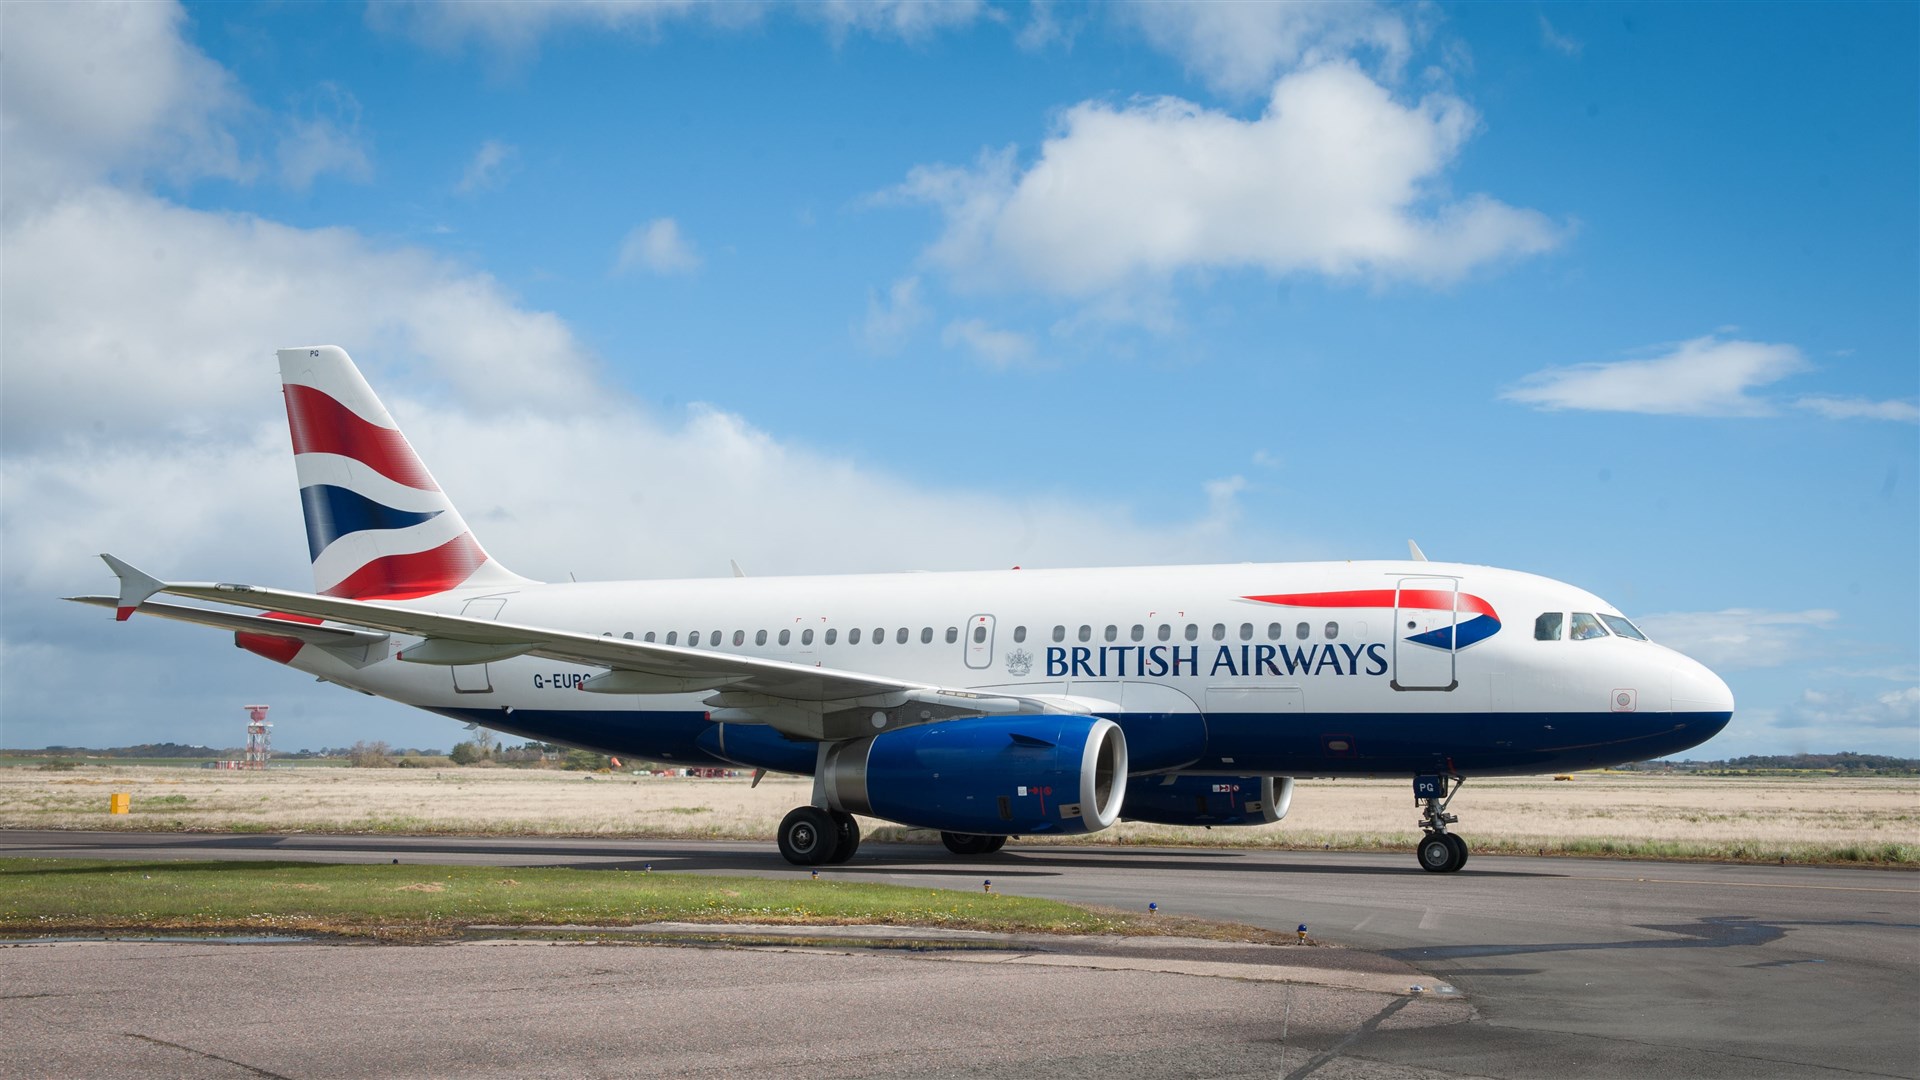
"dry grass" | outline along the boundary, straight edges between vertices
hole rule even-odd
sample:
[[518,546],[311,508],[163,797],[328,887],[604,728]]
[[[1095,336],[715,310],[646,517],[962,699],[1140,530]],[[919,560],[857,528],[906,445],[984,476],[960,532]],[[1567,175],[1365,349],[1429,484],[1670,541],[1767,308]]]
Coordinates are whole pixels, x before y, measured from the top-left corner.
[[[498,769],[382,770],[312,768],[253,774],[168,768],[85,766],[69,773],[0,768],[0,827],[609,835],[770,840],[781,816],[810,797],[810,780],[769,777],[755,790],[744,780],[704,780]],[[1559,783],[1547,777],[1479,780],[1468,784],[1453,806],[1476,850],[1907,864],[1920,864],[1920,779],[1754,778],[1585,772]],[[1299,782],[1287,820],[1260,828],[1200,830],[1127,823],[1087,839],[1105,843],[1241,845],[1344,849],[1409,848],[1417,837],[1417,815],[1408,781],[1310,780]],[[131,792],[132,814],[108,815],[108,794]],[[876,820],[862,826],[882,839],[903,833]]]

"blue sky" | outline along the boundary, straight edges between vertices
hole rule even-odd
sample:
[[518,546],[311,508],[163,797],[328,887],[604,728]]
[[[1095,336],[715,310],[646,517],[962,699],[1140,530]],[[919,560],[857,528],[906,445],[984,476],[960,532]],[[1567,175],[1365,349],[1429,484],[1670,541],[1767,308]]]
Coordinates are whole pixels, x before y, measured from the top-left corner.
[[308,581],[271,350],[324,340],[352,351],[497,557],[532,577],[724,574],[730,556],[755,573],[1398,556],[1411,535],[1434,557],[1526,569],[1591,588],[1726,675],[1741,703],[1734,725],[1696,755],[1848,749],[1920,756],[1920,17],[1913,5],[1023,5],[541,5],[8,5],[0,294],[0,745],[239,740],[242,702],[276,701],[281,745],[450,745],[459,727],[325,687],[227,648],[220,635],[161,623],[116,627],[53,596],[106,588],[101,549],[170,577]]

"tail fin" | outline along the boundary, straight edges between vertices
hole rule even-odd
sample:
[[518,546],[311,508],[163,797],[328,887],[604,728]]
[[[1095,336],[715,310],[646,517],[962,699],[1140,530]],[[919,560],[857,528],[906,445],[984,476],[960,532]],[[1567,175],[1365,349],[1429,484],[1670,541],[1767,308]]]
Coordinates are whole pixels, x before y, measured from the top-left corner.
[[317,592],[356,599],[405,599],[463,587],[528,583],[488,556],[457,509],[444,494],[345,351],[332,345],[278,350],[278,357]]

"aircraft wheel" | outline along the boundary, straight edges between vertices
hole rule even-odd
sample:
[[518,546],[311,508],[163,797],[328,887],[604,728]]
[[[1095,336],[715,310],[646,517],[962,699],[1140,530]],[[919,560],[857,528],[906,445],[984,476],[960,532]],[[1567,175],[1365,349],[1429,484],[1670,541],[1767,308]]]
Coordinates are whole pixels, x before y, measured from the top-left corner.
[[1449,844],[1453,848],[1455,855],[1450,871],[1457,871],[1465,866],[1469,856],[1468,846],[1464,840],[1456,834],[1449,833],[1444,835]]
[[1458,868],[1456,864],[1456,850],[1450,842],[1448,834],[1427,833],[1417,848],[1417,856],[1423,870],[1438,873],[1450,872]]
[[964,856],[974,856],[987,854],[998,849],[994,841],[1001,838],[980,834],[973,834],[953,832],[941,832],[942,844],[953,854]]
[[987,836],[988,843],[983,853],[992,853],[997,852],[1003,848],[1007,844],[1008,837],[1001,835]]
[[861,840],[860,829],[853,815],[845,812],[835,811],[830,814],[836,829],[836,847],[832,855],[827,861],[834,864],[841,864],[849,861],[857,851]]
[[839,845],[839,827],[827,811],[813,806],[803,806],[793,810],[784,818],[778,831],[778,844],[782,855],[792,864],[804,866],[818,866],[829,862]]

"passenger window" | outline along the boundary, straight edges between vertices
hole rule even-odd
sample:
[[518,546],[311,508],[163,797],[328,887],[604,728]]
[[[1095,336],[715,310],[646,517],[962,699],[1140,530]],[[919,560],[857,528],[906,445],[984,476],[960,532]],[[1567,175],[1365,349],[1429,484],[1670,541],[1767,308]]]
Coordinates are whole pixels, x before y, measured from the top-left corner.
[[972,639],[976,643],[985,643],[987,632],[985,625],[973,627]]
[[791,633],[790,629],[783,629],[779,632],[777,640],[779,645],[786,646],[790,644],[791,638]]
[[903,626],[896,631],[896,643],[901,644],[906,644],[909,639],[909,632],[908,628]]
[[743,630],[737,630],[733,633],[732,640],[733,645],[737,647],[744,645],[745,638],[745,634]]
[[[835,644],[837,637],[837,628],[828,628],[824,633],[823,640],[825,645],[831,645]],[[810,640],[812,631],[808,630],[803,635],[803,641]]]
[[862,631],[859,627],[850,628],[847,639],[850,645],[856,645],[860,643],[862,635]]
[[801,636],[801,645],[811,645],[813,641],[814,631],[810,628],[803,630]]
[[1310,625],[1305,622],[1299,622],[1295,629],[1295,635],[1298,640],[1306,640],[1310,637],[1311,631]]
[[1066,629],[1063,625],[1057,625],[1053,628],[1052,639],[1055,642],[1064,642]]
[[762,629],[757,631],[756,630],[755,641],[756,646],[764,646],[767,641],[768,635],[766,630]]
[[1574,612],[1571,617],[1570,640],[1589,640],[1607,636],[1607,630],[1594,615],[1582,612]]
[[921,633],[921,642],[924,644],[930,644],[933,639],[933,631],[931,627],[924,627]]
[[1197,624],[1188,623],[1185,628],[1185,639],[1189,641],[1194,641],[1198,639],[1198,628]]
[[644,641],[650,643],[656,642],[656,632],[649,631],[644,634]]
[[1091,626],[1083,624],[1078,631],[1078,639],[1083,642],[1087,642],[1091,640],[1092,634]]
[[1647,640],[1644,634],[1633,624],[1624,617],[1602,613],[1598,616],[1616,636],[1630,639],[1643,641]]
[[1016,644],[1025,642],[1027,634],[1027,628],[1023,625],[1015,627],[1013,634],[1013,639]]
[[1212,631],[1212,638],[1217,641],[1224,640],[1226,636],[1226,628],[1224,624],[1214,624]]
[[1283,629],[1282,625],[1277,623],[1270,623],[1268,629],[1268,639],[1274,641],[1280,640],[1283,635]]
[[885,632],[883,628],[875,628],[872,634],[872,643],[876,645],[884,644],[885,640]]
[[722,643],[723,631],[715,630],[710,632],[710,647],[718,647]]
[[1254,626],[1250,623],[1243,623],[1240,628],[1240,637],[1242,641],[1252,640],[1254,632]]
[[1564,613],[1558,612],[1548,612],[1537,616],[1534,631],[1535,640],[1546,641],[1558,641],[1561,637],[1564,619]]
[[1330,640],[1337,639],[1339,635],[1339,624],[1336,622],[1328,622],[1324,629],[1326,638]]
[[1118,634],[1116,625],[1109,624],[1105,628],[1104,636],[1106,641],[1113,642],[1117,640]]
[[1158,641],[1168,641],[1171,637],[1171,624],[1163,624],[1158,625],[1157,634]]
[[677,643],[677,631],[669,631],[666,636],[665,644],[674,645]]
[[700,647],[701,633],[697,630],[689,632],[686,639],[689,647]]
[[[946,629],[945,639],[948,644],[952,644],[958,642],[958,631],[956,627],[950,627]],[[1058,632],[1055,639],[1058,640]],[[1060,628],[1056,628],[1057,633]]]
[[1134,624],[1131,629],[1130,634],[1131,640],[1138,642],[1144,640],[1145,630],[1144,625],[1138,624]]
[[634,640],[635,636],[632,631],[628,631],[623,634],[623,637],[627,640]]

